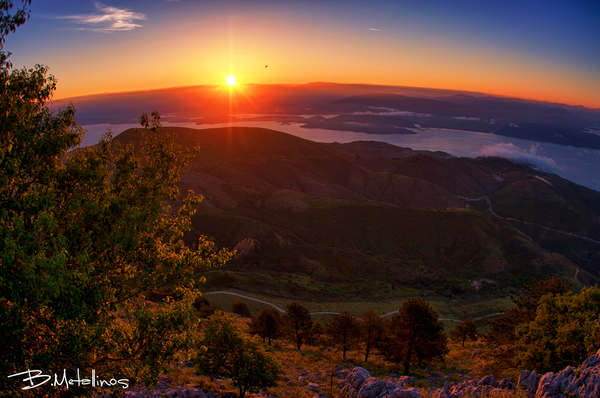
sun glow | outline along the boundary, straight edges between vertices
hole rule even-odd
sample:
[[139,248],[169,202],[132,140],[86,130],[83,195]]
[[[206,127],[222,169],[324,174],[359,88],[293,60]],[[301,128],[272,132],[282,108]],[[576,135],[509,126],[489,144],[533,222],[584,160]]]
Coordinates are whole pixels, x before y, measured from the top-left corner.
[[234,76],[232,75],[231,75],[226,78],[227,85],[232,86],[236,84],[236,80]]

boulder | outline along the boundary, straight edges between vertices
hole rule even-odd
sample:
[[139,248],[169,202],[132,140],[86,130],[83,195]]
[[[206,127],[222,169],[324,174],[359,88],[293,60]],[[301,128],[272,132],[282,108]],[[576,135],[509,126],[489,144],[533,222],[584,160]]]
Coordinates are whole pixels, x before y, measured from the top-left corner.
[[372,377],[368,371],[361,367],[356,367],[348,373],[344,386],[340,392],[338,398],[419,398],[421,394],[415,389],[405,389],[405,384],[396,380],[384,380]]

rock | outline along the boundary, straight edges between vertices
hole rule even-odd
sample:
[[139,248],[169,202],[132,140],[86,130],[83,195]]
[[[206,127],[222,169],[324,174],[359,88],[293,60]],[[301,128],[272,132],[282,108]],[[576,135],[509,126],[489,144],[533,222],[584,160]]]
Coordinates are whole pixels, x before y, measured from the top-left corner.
[[345,381],[346,382],[339,395],[338,398],[420,398],[420,393],[414,389],[404,390],[404,384],[397,381],[386,380],[370,377],[370,373],[365,369],[360,367],[356,367],[349,372]]
[[381,396],[385,392],[387,385],[383,380],[371,377],[368,377],[364,382],[359,390],[356,398],[375,398]]
[[484,377],[479,381],[478,385],[485,386],[489,386],[498,387],[499,384],[495,379],[493,375],[488,375]]
[[471,358],[470,358],[471,360],[475,358],[475,357],[483,352],[483,349],[479,349],[471,351]]
[[389,396],[389,398],[420,398],[420,394],[419,391],[413,388],[405,389],[400,388],[396,388]]
[[335,372],[335,377],[342,380],[347,378],[349,371],[347,370],[340,370]]
[[518,387],[522,387],[529,393],[534,394],[536,393],[541,375],[537,374],[535,371],[531,372],[524,370],[520,375],[518,383]]
[[319,384],[314,383],[310,382],[312,383],[308,383],[307,388],[307,389],[311,391],[315,391],[319,389],[320,388]]

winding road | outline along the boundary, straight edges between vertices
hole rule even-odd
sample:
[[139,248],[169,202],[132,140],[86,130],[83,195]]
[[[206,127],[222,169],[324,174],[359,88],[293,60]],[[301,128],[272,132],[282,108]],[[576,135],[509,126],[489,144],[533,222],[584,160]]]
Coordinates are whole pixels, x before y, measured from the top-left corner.
[[513,218],[500,216],[494,212],[492,206],[489,196],[485,195],[478,198],[469,198],[458,195],[453,195],[456,197],[463,200],[471,202],[476,202],[481,200],[485,200],[488,205],[488,208],[491,214],[496,217],[503,220],[517,222],[528,225],[540,227],[540,228],[557,233],[573,237],[589,241],[600,245],[600,241],[589,238],[585,236],[579,235],[566,231],[559,230],[547,227],[540,224],[528,222]]
[[[283,309],[275,304],[248,296],[236,293],[223,291],[212,292],[202,293],[202,295],[208,295],[221,294],[235,296],[268,305],[274,308],[281,313],[286,313],[286,310]],[[317,312],[311,312],[310,315],[336,315],[341,314],[340,312],[324,311],[319,311]],[[474,321],[505,314],[501,312],[490,314],[473,319]],[[461,320],[450,318],[438,318],[439,321],[464,322]],[[392,315],[400,311],[393,311],[386,314],[379,316],[382,318]]]
[[[501,216],[494,212],[489,196],[485,195],[478,198],[469,198],[457,195],[453,195],[458,198],[470,202],[475,202],[483,200],[487,203],[488,209],[493,216],[502,220],[518,222],[523,224],[537,226],[546,230],[565,235],[589,241],[595,243],[600,244],[600,242],[584,236],[565,231],[553,229],[539,224],[524,221],[513,218]],[[222,294],[235,296],[260,303],[271,306],[281,313],[286,313],[286,310],[272,303],[237,293],[222,291],[213,292],[203,293],[203,295],[207,295]],[[497,312],[472,319],[476,321],[505,314],[502,312]],[[323,311],[311,312],[310,315],[320,315],[324,314],[329,315],[341,314],[339,312]],[[450,318],[439,318],[440,321],[462,322],[461,320]],[[382,318],[390,316],[399,312],[397,311],[393,311],[380,316]],[[575,266],[575,280],[579,282],[578,277],[579,269]],[[543,181],[547,183],[544,179]]]

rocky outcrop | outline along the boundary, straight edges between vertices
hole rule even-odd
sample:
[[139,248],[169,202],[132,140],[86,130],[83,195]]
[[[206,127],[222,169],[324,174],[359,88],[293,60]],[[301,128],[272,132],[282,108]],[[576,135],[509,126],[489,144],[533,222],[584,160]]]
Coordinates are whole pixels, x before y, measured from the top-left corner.
[[493,395],[494,396],[498,396],[502,394],[510,394],[516,392],[516,386],[507,377],[500,382],[495,379],[493,375],[488,375],[479,380],[475,380],[465,381],[461,383],[451,383],[446,381],[443,388],[437,390],[435,395],[440,398],[456,398],[466,396],[476,396],[476,397]]
[[570,366],[558,373],[549,372],[544,375],[539,375],[535,372],[523,371],[519,378],[519,386],[525,389],[530,393],[535,393],[535,398],[569,398],[575,396],[581,398],[600,398],[600,349],[596,354],[586,359],[580,367],[576,368]]
[[[491,374],[478,380],[472,380],[455,383],[446,381],[443,387],[435,391],[434,396],[440,398],[484,397],[491,396],[495,397],[516,395],[517,387],[526,392],[527,396],[538,398],[600,398],[600,349],[596,354],[588,358],[577,368],[570,366],[558,373],[549,372],[543,375],[533,371],[522,371],[516,387],[507,377],[499,382]],[[414,378],[397,378],[390,380],[383,380],[372,377],[366,369],[357,366],[348,373],[344,387],[337,398],[420,398],[420,393],[414,388],[405,388],[408,383],[415,382]]]
[[361,367],[356,367],[348,373],[345,385],[337,398],[420,398],[420,394],[416,389],[412,388],[407,389],[404,383],[407,379],[403,378],[401,382],[397,379],[393,380],[384,380],[372,377],[368,371]]

